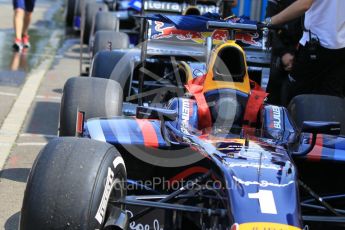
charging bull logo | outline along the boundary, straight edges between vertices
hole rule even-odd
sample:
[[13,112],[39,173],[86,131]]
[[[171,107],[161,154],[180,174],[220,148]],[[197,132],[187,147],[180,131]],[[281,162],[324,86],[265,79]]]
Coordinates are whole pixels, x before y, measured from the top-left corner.
[[202,43],[205,38],[211,36],[215,40],[226,41],[228,38],[228,32],[223,30],[216,30],[212,33],[208,32],[201,32],[182,30],[178,29],[174,26],[170,25],[166,25],[162,22],[155,21],[155,25],[153,31],[152,39],[161,39],[172,38],[176,38],[180,40],[193,40],[196,42]]
[[178,29],[174,26],[164,26],[166,25],[162,22],[155,22],[156,26],[155,27],[155,31],[158,32],[151,37],[154,39],[161,39],[175,37],[180,40],[187,40],[196,39],[200,39],[203,37],[202,36],[201,32],[198,32],[183,30]]
[[246,45],[259,46],[261,46],[261,42],[257,41],[260,40],[260,37],[258,33],[243,32],[239,32],[235,34],[235,38],[237,42],[238,41]]
[[222,30],[215,30],[212,34],[212,38],[216,40],[224,41],[224,42],[228,40],[229,36],[229,35],[228,31]]
[[[229,38],[229,32],[225,30],[216,30],[212,32],[200,32],[184,30],[177,29],[175,26],[161,22],[155,21],[152,30],[152,34],[151,39],[160,39],[175,38],[182,41],[191,40],[198,43],[203,43],[206,38],[211,36],[213,39],[215,44],[219,44],[219,42],[226,42]],[[260,37],[258,33],[242,32],[238,32],[234,35],[236,40],[244,45],[257,46],[261,46]]]

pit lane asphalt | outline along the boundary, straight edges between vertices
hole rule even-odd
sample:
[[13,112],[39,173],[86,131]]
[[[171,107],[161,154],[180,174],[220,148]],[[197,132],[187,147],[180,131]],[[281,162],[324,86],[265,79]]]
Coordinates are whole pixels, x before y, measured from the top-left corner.
[[[21,95],[25,99],[24,91],[33,94],[33,100],[31,105],[24,105],[29,108],[23,117],[23,124],[18,120],[19,132],[15,134],[14,144],[11,148],[8,156],[4,151],[0,151],[0,158],[5,157],[5,166],[0,165],[0,229],[18,229],[20,210],[27,178],[31,167],[35,158],[44,145],[57,134],[59,109],[63,85],[70,76],[78,76],[79,70],[79,42],[78,38],[66,35],[62,20],[63,8],[63,0],[43,0],[37,1],[31,31],[32,47],[25,53],[12,53],[11,46],[13,37],[12,20],[12,0],[0,0],[0,132],[11,114],[16,117],[15,107]],[[37,92],[29,91],[38,86]],[[0,141],[0,147],[4,147],[5,143]],[[27,88],[28,83],[35,83]],[[39,75],[42,75],[42,81],[40,81]]]

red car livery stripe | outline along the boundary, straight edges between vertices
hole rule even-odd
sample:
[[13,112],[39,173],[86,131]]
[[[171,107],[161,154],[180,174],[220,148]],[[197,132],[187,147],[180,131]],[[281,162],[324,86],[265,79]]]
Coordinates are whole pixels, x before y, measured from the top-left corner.
[[[318,134],[317,137],[316,143],[312,151],[308,154],[307,155],[307,159],[311,161],[320,161],[322,157],[323,143],[323,135]],[[310,135],[310,141],[312,137]]]
[[144,145],[147,147],[153,147],[158,148],[159,146],[157,134],[150,120],[142,119],[136,119],[136,121],[141,130],[143,137],[144,141]]

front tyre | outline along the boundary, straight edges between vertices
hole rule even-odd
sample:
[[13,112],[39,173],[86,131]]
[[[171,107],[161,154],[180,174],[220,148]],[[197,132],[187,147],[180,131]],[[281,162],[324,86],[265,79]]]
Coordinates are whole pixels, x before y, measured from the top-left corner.
[[[126,179],[126,170],[122,157],[115,148],[111,145],[89,139],[66,137],[68,138],[57,138],[49,142],[38,156],[30,173],[25,193],[21,214],[20,229],[25,230],[56,229],[105,229],[107,221],[112,219],[112,223],[115,223],[114,218],[124,219],[125,207],[112,205],[107,201],[122,199],[126,194],[124,183]],[[117,222],[118,226],[111,227],[125,227],[127,223],[121,223]]]

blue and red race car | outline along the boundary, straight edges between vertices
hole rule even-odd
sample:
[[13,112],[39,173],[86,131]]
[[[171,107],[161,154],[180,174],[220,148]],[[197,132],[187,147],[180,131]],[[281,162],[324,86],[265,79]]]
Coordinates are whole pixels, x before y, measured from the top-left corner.
[[[178,23],[165,34],[172,35],[175,40],[154,39],[150,25],[161,25],[150,19],[143,37],[149,38],[139,49],[117,50],[110,51],[109,65],[114,66],[111,73],[87,78],[70,78],[65,85],[60,114],[60,135],[78,137],[59,137],[48,143],[36,160],[29,177],[23,203],[21,218],[21,229],[238,229],[287,229],[344,229],[345,188],[343,182],[345,153],[344,116],[345,102],[341,99],[327,96],[305,95],[294,98],[288,108],[265,104],[266,93],[249,78],[245,53],[241,46],[236,44],[234,31],[259,31],[258,25],[210,20],[205,22],[211,35],[203,39],[196,30],[182,32]],[[212,38],[212,34],[227,32],[229,39],[222,41]],[[332,115],[318,111],[321,104],[325,106],[332,105],[328,110]],[[94,60],[92,73],[99,73],[95,69],[99,63]],[[188,20],[192,16],[179,16],[179,20]],[[202,39],[202,43],[192,39]]]

